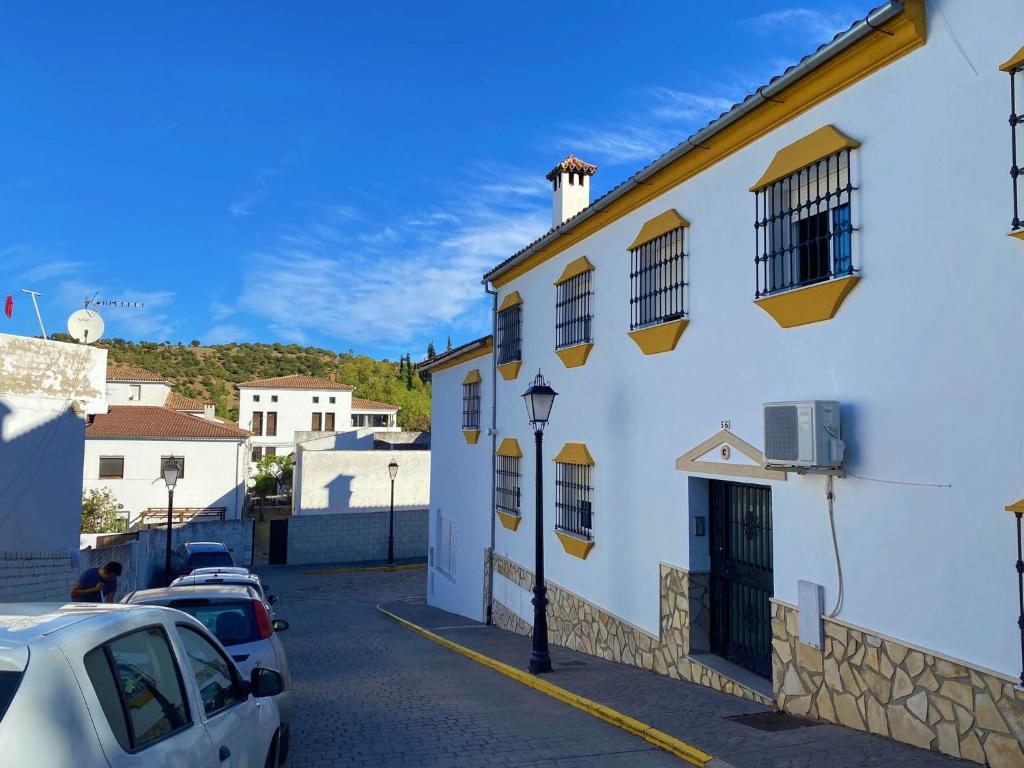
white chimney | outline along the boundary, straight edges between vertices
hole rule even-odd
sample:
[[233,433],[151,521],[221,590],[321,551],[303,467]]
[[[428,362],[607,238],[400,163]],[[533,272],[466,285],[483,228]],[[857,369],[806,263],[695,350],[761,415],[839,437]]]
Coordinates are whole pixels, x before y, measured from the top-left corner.
[[589,179],[597,170],[596,166],[587,163],[570,154],[545,176],[553,185],[553,227],[557,227],[586,208],[590,202]]

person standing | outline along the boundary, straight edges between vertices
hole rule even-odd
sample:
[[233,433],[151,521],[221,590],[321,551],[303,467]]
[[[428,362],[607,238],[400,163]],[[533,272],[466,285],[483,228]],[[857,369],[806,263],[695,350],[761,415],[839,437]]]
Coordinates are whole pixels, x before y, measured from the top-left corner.
[[122,565],[116,561],[111,561],[98,568],[89,568],[81,574],[71,591],[71,598],[73,602],[113,603],[117,588],[117,579],[122,573]]

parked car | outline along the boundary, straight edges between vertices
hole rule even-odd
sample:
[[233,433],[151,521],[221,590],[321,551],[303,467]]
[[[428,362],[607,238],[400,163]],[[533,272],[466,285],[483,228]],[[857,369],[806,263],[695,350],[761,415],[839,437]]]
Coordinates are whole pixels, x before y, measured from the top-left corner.
[[252,666],[247,679],[218,642],[199,621],[181,612],[155,607],[97,604],[21,604],[0,604],[0,756],[4,768],[80,768],[84,766],[194,768],[201,766],[277,766],[281,734],[280,715],[273,699],[285,687],[283,675],[272,669]]
[[172,565],[173,575],[177,576],[189,574],[197,568],[206,567],[236,567],[229,549],[225,544],[217,542],[189,542],[179,546],[172,555]]
[[247,568],[236,566],[213,566],[209,567],[202,567],[193,569],[190,575],[196,575],[209,573],[213,573],[243,575],[247,575],[252,572]]
[[270,593],[257,574],[247,573],[243,574],[235,573],[225,573],[216,569],[202,568],[187,575],[176,578],[169,586],[174,587],[182,587],[220,584],[238,586],[247,586],[254,589],[269,609],[273,618],[275,613],[272,607],[278,602],[277,596]]
[[224,646],[243,674],[249,674],[254,668],[273,668],[281,674],[283,686],[281,692],[274,697],[281,718],[280,758],[282,763],[288,755],[292,706],[291,680],[285,652],[277,633],[288,629],[288,622],[273,619],[259,594],[249,585],[198,584],[187,590],[177,586],[133,592],[124,600],[131,604],[157,605],[173,608],[189,614],[203,624]]

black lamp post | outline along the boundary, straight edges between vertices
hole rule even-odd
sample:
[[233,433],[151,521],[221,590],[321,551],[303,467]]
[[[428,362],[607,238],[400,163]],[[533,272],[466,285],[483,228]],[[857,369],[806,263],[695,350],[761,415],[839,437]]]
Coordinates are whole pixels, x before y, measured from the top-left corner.
[[162,466],[163,477],[168,490],[168,503],[165,558],[165,575],[168,586],[172,580],[171,565],[172,541],[172,529],[173,495],[175,487],[181,472],[181,465],[175,457],[169,456]]
[[392,458],[388,465],[388,469],[391,480],[391,493],[389,523],[388,552],[388,564],[393,566],[394,562],[394,495],[395,481],[398,471],[399,466],[396,460]]
[[543,506],[542,436],[545,425],[548,421],[553,403],[557,394],[539,372],[523,396],[529,419],[535,433],[536,461],[535,573],[534,597],[532,601],[534,608],[533,638],[529,669],[532,674],[551,672],[551,661],[548,648],[546,613],[547,600],[544,573],[543,537],[544,533]]

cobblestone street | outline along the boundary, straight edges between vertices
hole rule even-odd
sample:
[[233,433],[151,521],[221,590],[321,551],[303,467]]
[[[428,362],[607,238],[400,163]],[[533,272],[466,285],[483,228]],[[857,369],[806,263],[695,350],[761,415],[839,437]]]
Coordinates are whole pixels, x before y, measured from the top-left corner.
[[582,768],[586,766],[621,766],[631,768],[684,765],[680,760],[616,728],[502,676],[397,625],[375,609],[380,602],[424,593],[425,574],[423,570],[312,575],[301,575],[302,568],[266,569],[261,573],[281,599],[277,613],[292,625],[282,636],[289,657],[297,698],[289,766],[515,766],[543,768]]

